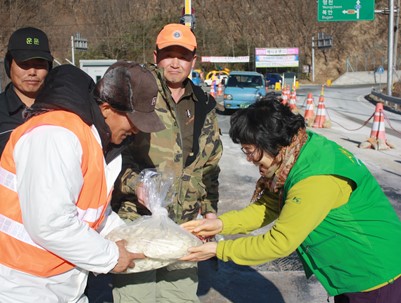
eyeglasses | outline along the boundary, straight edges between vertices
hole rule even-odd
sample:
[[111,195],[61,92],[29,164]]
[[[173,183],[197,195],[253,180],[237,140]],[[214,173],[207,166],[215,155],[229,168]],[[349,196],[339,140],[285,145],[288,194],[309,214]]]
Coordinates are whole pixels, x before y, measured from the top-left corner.
[[243,147],[241,147],[241,151],[247,156],[245,157],[252,158],[253,158],[254,154],[259,150],[256,148],[252,151],[248,151]]

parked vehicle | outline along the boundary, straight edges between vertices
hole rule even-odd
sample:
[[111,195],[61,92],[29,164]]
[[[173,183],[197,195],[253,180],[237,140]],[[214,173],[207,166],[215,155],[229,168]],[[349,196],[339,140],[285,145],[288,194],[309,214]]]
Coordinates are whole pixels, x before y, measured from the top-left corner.
[[211,86],[214,80],[216,81],[216,85],[220,84],[221,82],[224,86],[228,77],[228,72],[224,71],[210,71],[206,76],[204,82],[206,86]]
[[274,88],[276,83],[278,82],[282,82],[282,75],[281,75],[278,73],[266,73],[265,79],[268,87]]
[[265,86],[266,82],[264,76],[259,73],[251,71],[232,71],[229,75],[224,91],[224,105],[225,109],[234,109],[245,108],[249,106],[249,105],[258,101],[264,96],[266,95],[266,90]]
[[202,84],[202,80],[199,72],[194,70],[193,70],[191,75],[192,75],[191,79],[194,84],[200,86]]

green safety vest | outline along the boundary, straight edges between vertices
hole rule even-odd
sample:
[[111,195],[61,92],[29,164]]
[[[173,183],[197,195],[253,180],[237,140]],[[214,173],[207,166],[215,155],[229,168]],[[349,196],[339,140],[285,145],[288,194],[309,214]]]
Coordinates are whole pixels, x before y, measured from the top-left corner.
[[334,142],[312,132],[308,132],[309,139],[302,149],[298,159],[290,172],[284,187],[284,198],[293,185],[305,178],[316,175],[335,175],[347,178],[356,184],[356,188],[352,193],[348,202],[340,207],[331,210],[321,224],[310,233],[297,250],[304,266],[308,279],[313,273],[331,296],[351,292],[359,292],[379,285],[388,282],[401,273],[401,222],[392,206],[375,179],[363,163],[352,154]]

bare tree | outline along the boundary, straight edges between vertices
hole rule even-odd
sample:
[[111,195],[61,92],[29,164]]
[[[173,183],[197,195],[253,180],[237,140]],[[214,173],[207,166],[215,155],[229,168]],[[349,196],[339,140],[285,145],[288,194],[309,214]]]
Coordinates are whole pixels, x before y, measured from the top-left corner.
[[[375,21],[361,22],[318,22],[316,14],[317,0],[291,1],[266,0],[262,1],[246,0],[193,0],[192,4],[196,18],[196,27],[194,31],[198,40],[198,55],[232,56],[254,55],[254,47],[298,47],[300,51],[300,63],[311,64],[311,38],[321,32],[332,35],[334,44],[331,50],[319,50],[315,52],[315,63],[318,71],[317,78],[329,76],[333,78],[344,70],[346,59],[351,55],[361,62],[369,60],[380,62],[385,54],[387,38],[387,16],[376,16]],[[168,0],[50,0],[45,2],[38,0],[0,0],[0,16],[2,20],[2,30],[0,34],[0,50],[4,55],[9,35],[18,27],[31,25],[41,28],[48,34],[53,54],[61,61],[71,57],[71,37],[77,33],[88,39],[88,52],[76,51],[76,59],[106,58],[135,60],[141,62],[152,61],[152,52],[157,34],[163,25],[172,22],[179,22],[186,1]],[[386,8],[387,0],[376,0],[376,8]],[[250,68],[253,66],[237,66],[241,68]]]

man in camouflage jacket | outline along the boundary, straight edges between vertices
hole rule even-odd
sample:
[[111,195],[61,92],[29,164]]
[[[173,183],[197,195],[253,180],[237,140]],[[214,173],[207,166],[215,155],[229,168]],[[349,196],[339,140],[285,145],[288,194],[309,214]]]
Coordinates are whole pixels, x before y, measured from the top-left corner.
[[[207,217],[216,217],[218,198],[218,178],[220,170],[218,163],[222,154],[222,148],[215,108],[216,100],[187,78],[195,62],[196,40],[191,30],[186,26],[179,24],[168,24],[159,34],[156,42],[155,61],[158,65],[147,65],[157,79],[159,90],[156,102],[155,110],[167,129],[156,133],[149,134],[141,133],[136,135],[130,145],[123,153],[123,173],[120,179],[120,183],[116,183],[112,201],[113,207],[125,221],[134,220],[142,215],[150,215],[149,210],[138,201],[135,193],[138,174],[145,168],[157,168],[160,172],[167,171],[173,174],[174,178],[173,190],[174,194],[173,202],[168,205],[169,217],[178,224],[194,219],[199,215]],[[169,271],[162,268],[155,271],[125,275],[115,275],[113,292],[114,302],[175,302],[200,302],[196,296],[197,284],[197,268]]]
[[129,147],[123,152],[124,160],[123,174],[120,180],[119,188],[121,193],[116,188],[119,201],[113,198],[113,203],[120,204],[118,212],[121,218],[133,220],[140,216],[149,214],[142,204],[137,201],[135,193],[136,181],[139,174],[144,168],[157,168],[162,172],[167,170],[175,176],[175,181],[173,186],[175,195],[173,203],[168,205],[169,215],[176,223],[180,223],[195,219],[200,214],[204,216],[208,213],[217,213],[218,191],[218,178],[220,170],[218,163],[222,154],[222,147],[215,109],[216,102],[212,96],[203,92],[201,88],[188,81],[188,85],[195,100],[194,127],[194,141],[193,150],[189,154],[185,164],[183,160],[183,151],[182,140],[179,125],[176,120],[173,101],[163,78],[161,70],[151,65],[146,66],[151,69],[158,81],[159,91],[156,103],[156,110],[160,118],[166,126],[165,130],[150,135],[143,133],[136,135]]

